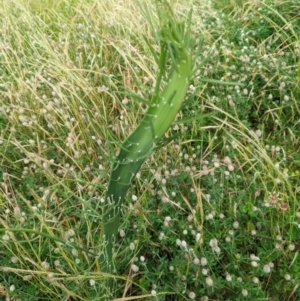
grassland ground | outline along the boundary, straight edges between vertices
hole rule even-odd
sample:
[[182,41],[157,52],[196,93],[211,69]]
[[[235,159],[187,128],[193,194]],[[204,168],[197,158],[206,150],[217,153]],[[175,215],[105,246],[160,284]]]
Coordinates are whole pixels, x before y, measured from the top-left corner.
[[[99,253],[103,244],[101,232],[102,208],[113,161],[121,143],[136,126],[145,111],[156,81],[157,65],[144,37],[157,49],[151,34],[151,28],[135,1],[31,0],[2,0],[0,4],[0,300],[106,300],[103,284],[110,277],[115,278],[116,300],[229,300],[300,301],[300,141],[300,2],[295,0],[277,1],[172,0],[171,4],[179,18],[185,18],[193,6],[192,36],[195,42],[195,72],[181,111],[159,148],[143,166],[129,191],[124,205],[115,258],[117,265],[114,275],[102,274],[99,262]],[[156,19],[154,1],[146,0],[147,6]]]

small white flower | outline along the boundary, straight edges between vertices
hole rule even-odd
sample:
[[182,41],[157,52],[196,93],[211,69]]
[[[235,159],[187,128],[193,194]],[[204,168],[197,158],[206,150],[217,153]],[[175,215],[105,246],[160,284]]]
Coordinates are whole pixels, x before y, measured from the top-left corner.
[[195,265],[199,265],[200,261],[198,258],[195,258],[193,261],[193,262]]
[[218,255],[221,253],[221,249],[218,247],[214,249],[213,249],[217,254]]
[[144,256],[140,256],[140,261],[144,262],[145,261],[145,257]]
[[15,290],[15,285],[11,285],[9,289],[11,293],[12,292]]
[[246,297],[248,295],[248,291],[246,289],[242,289],[242,295]]
[[48,262],[44,261],[43,260],[42,265],[44,268],[45,269],[47,270],[50,269],[50,264]]
[[132,201],[137,201],[137,199],[138,199],[136,195],[132,195]]
[[232,276],[231,275],[227,273],[226,278],[227,281],[230,282],[232,281]]
[[214,238],[210,240],[209,244],[213,249],[218,247],[218,240],[215,238]]
[[156,292],[153,288],[151,291],[151,295],[154,296],[156,296],[157,293]]
[[54,263],[54,264],[56,267],[60,266],[60,261],[59,260],[55,260]]
[[295,249],[295,245],[294,244],[290,244],[288,247],[288,248],[290,251],[294,251]]
[[73,248],[71,252],[72,252],[72,254],[74,257],[78,257],[78,250],[74,248]]
[[285,82],[281,82],[279,86],[280,91],[281,90],[286,87],[286,86]]
[[231,159],[227,156],[225,158],[224,156],[223,162],[227,165],[233,164],[232,163]]
[[131,250],[134,250],[135,249],[135,245],[134,242],[131,242],[129,246],[130,251]]
[[208,274],[208,270],[206,269],[202,269],[202,271],[201,271],[204,276],[206,276]]
[[13,263],[17,263],[18,262],[18,258],[14,256],[11,258],[11,260]]
[[94,279],[90,279],[89,282],[90,286],[94,286],[95,284],[95,280]]
[[229,230],[228,233],[229,235],[233,236],[234,234],[234,230]]
[[207,220],[211,220],[215,217],[211,214],[213,213],[210,213],[206,215],[205,218]]
[[168,227],[169,226],[171,221],[171,217],[170,216],[166,216],[164,220],[164,225]]
[[101,87],[97,87],[97,92],[100,93],[108,90],[108,87],[107,87],[103,85]]
[[188,295],[189,298],[191,299],[195,299],[196,298],[196,294],[194,292],[190,291]]
[[217,168],[221,165],[220,164],[219,162],[214,162],[214,167]]
[[215,238],[214,238],[210,240],[209,244],[212,248],[214,252],[215,252],[219,255],[221,251],[219,247],[218,246],[218,240]]
[[255,284],[259,283],[259,279],[257,277],[253,277],[252,279]]
[[189,87],[189,90],[192,92],[194,92],[196,88],[191,84]]
[[251,261],[251,265],[254,267],[257,267],[258,265],[259,264],[255,261]]
[[181,245],[183,248],[187,248],[187,244],[186,241],[182,240],[184,241],[181,241]]
[[208,261],[205,257],[202,257],[200,263],[201,261],[201,266],[203,266],[207,265]]
[[75,231],[72,229],[70,229],[66,231],[65,236],[67,239],[75,235]]
[[258,131],[257,129],[255,133],[258,138],[260,138],[262,135],[262,131],[258,129]]
[[127,103],[128,105],[129,101],[126,97],[122,100],[122,104],[126,105]]
[[122,238],[125,237],[125,231],[122,229],[120,229],[119,234]]
[[213,286],[214,284],[214,283],[211,277],[209,277],[209,276],[205,278],[205,281],[208,286]]
[[192,215],[189,215],[187,218],[188,222],[192,222],[194,218]]
[[238,229],[239,227],[239,223],[240,222],[236,221],[233,223],[233,227],[234,229]]
[[196,236],[196,242],[199,242],[201,238],[201,234],[199,233],[197,233]]
[[138,272],[139,271],[139,267],[137,265],[133,264],[132,263],[131,268],[133,272]]
[[234,166],[231,164],[229,164],[227,168],[228,168],[229,171],[234,171]]
[[30,281],[32,279],[32,275],[25,275],[23,278],[24,281]]
[[266,264],[265,266],[264,264],[263,271],[268,274],[269,273],[271,272],[271,268],[270,268],[269,264]]
[[251,254],[250,257],[251,260],[254,261],[260,261],[260,258],[255,255],[256,254]]
[[284,277],[287,281],[291,280],[291,276],[289,274],[285,274]]
[[7,241],[11,238],[10,237],[7,233],[2,236],[3,241]]

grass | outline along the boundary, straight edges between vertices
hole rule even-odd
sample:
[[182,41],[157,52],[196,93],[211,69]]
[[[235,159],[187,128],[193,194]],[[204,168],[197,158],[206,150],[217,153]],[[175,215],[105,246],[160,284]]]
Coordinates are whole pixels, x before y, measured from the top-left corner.
[[[115,300],[242,300],[295,301],[300,299],[299,275],[300,198],[299,194],[300,146],[298,138],[300,131],[299,73],[300,43],[299,36],[300,18],[296,13],[300,8],[298,1],[172,1],[178,16],[186,16],[192,4],[194,9],[192,32],[200,50],[195,66],[198,71],[191,81],[189,91],[177,119],[163,141],[164,146],[153,154],[142,167],[123,204],[116,258],[116,272],[112,275],[102,274],[100,265],[102,208],[112,165],[121,143],[136,126],[143,115],[155,85],[157,66],[143,36],[152,41],[151,28],[134,1],[55,1],[15,1],[3,0],[0,5],[0,191],[0,299],[17,300],[106,300],[103,284],[108,277],[116,279]],[[230,85],[221,82],[243,83]]]

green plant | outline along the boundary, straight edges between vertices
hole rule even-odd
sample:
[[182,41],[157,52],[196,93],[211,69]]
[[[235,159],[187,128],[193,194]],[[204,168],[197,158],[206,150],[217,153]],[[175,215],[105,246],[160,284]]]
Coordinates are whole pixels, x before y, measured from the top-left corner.
[[[124,142],[121,146],[120,152],[113,166],[106,198],[108,203],[105,207],[103,217],[104,241],[105,246],[104,255],[102,262],[103,271],[112,271],[113,259],[113,246],[118,230],[122,202],[132,182],[143,163],[157,147],[160,140],[171,125],[180,109],[189,85],[189,81],[192,71],[192,60],[189,53],[190,43],[190,16],[187,24],[177,21],[170,6],[164,0],[157,10],[159,15],[160,23],[159,33],[156,37],[160,44],[160,54],[158,58],[153,48],[151,48],[152,52],[159,67],[159,72],[154,93],[150,101],[147,103],[149,107],[144,117],[130,136]],[[166,72],[167,74],[166,83],[161,91],[161,84]]]

